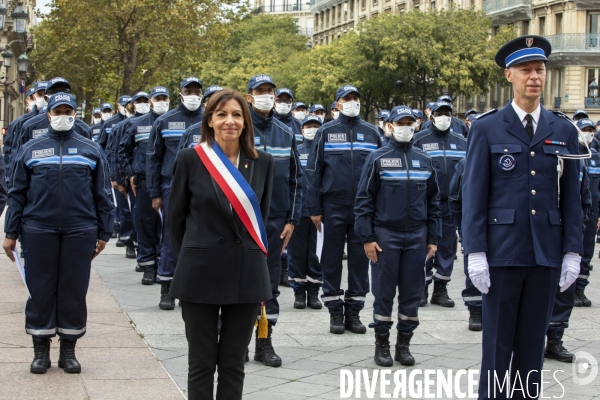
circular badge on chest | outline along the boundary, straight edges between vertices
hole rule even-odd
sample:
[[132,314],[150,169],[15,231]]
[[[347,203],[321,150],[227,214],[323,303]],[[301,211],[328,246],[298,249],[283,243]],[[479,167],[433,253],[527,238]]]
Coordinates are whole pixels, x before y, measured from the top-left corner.
[[511,155],[506,154],[500,157],[499,164],[500,168],[505,171],[510,171],[514,169],[516,165],[516,159]]

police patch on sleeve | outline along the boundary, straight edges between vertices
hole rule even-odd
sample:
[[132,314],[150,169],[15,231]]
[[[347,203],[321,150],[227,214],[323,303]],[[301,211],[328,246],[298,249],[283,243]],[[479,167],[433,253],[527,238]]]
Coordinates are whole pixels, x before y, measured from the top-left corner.
[[402,166],[401,159],[399,158],[382,158],[381,160],[380,158],[381,166],[384,167],[392,167],[401,168]]
[[516,160],[513,156],[509,154],[505,154],[500,157],[499,164],[500,168],[505,171],[510,171],[514,169],[516,165]]
[[54,155],[54,148],[47,148],[49,149],[36,150],[32,151],[32,158],[41,158],[50,157]]
[[331,133],[333,134],[328,134],[328,141],[331,142],[345,142],[346,140],[346,134],[344,133]]

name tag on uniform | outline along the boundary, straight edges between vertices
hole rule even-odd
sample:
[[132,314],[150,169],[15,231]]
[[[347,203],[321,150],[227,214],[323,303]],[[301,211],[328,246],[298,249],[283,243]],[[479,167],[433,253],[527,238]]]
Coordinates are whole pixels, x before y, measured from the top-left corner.
[[36,130],[33,130],[32,132],[32,136],[34,139],[46,134],[47,133],[47,129],[40,129]]
[[77,154],[78,150],[77,148],[68,148],[68,154]]
[[439,144],[437,143],[429,143],[427,144],[423,144],[423,149],[424,151],[439,150]]
[[382,168],[383,167],[392,167],[401,168],[402,166],[401,159],[399,158],[383,158],[381,159],[380,159]]
[[453,150],[456,150],[457,148],[456,144],[450,144],[450,148]]
[[54,148],[47,148],[49,149],[36,150],[32,151],[32,158],[41,158],[54,156]]
[[141,134],[150,133],[152,126],[138,126],[137,129],[138,134]]
[[185,122],[169,122],[168,125],[168,129],[173,130],[185,130]]
[[261,137],[260,136],[256,136],[255,135],[254,140],[255,145],[260,145],[261,143],[261,139],[260,141]]
[[300,154],[299,157],[299,159],[303,160],[307,160],[308,158],[308,154]]
[[357,140],[360,141],[364,141],[364,134],[358,133],[357,134]]
[[412,167],[415,168],[420,168],[420,161],[418,160],[412,160]]
[[328,141],[331,142],[342,142],[346,141],[346,134],[344,133],[336,133],[332,134],[328,134]]

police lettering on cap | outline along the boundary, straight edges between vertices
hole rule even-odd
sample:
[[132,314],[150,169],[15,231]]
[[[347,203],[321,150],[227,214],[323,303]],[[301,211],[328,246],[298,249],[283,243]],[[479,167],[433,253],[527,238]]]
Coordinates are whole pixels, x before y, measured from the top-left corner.
[[215,93],[223,90],[223,87],[214,85],[212,86],[210,86],[205,90],[204,95],[204,99],[208,98],[210,96]]
[[31,96],[36,92],[34,88],[31,88],[27,90],[26,97],[30,97]]
[[48,91],[54,86],[59,84],[65,86],[70,89],[71,89],[69,82],[65,79],[61,77],[55,77],[48,81],[45,90]]
[[410,108],[406,106],[397,106],[392,109],[387,119],[388,122],[393,122],[398,121],[405,117],[409,117],[415,121],[416,121],[416,119]]
[[145,98],[148,100],[150,100],[150,95],[146,92],[142,91],[135,93],[132,99],[133,102],[141,98]]
[[99,108],[94,108],[92,112],[93,115],[97,114],[101,114],[101,109]]
[[595,128],[594,124],[592,120],[588,118],[584,118],[577,121],[576,123],[579,129],[583,129],[587,127],[590,127]]
[[422,119],[424,118],[423,113],[421,110],[417,109],[412,109],[412,112],[415,117],[415,118]]
[[307,108],[305,104],[306,103],[301,102],[298,102],[294,103],[294,104],[292,109],[295,110],[300,107],[302,107]]
[[517,64],[536,60],[547,61],[551,53],[551,44],[546,38],[534,35],[527,35],[511,40],[499,49],[495,57],[495,61],[497,65],[503,68],[508,68]]
[[453,108],[452,104],[444,101],[440,101],[440,102],[433,103],[431,110],[432,113],[441,109],[445,107],[450,109],[451,112],[453,109]]
[[314,104],[310,107],[309,112],[323,111],[326,111],[323,105],[319,104]]
[[378,119],[383,119],[389,115],[390,113],[390,111],[388,110],[380,110],[378,114]]
[[315,122],[319,124],[320,125],[322,125],[321,119],[317,116],[308,116],[301,122],[301,126],[304,127],[304,125],[305,125],[310,122]]
[[101,111],[102,110],[108,109],[112,111],[113,109],[112,105],[109,103],[103,103],[101,107]]
[[360,98],[360,93],[356,87],[351,85],[345,85],[341,87],[337,90],[336,97],[336,101],[340,100],[339,99],[344,97],[351,93],[356,93]]
[[465,112],[465,117],[466,119],[469,115],[473,114],[477,114],[477,111],[473,109],[469,109],[469,110]]
[[76,110],[77,105],[70,94],[62,92],[60,92],[50,96],[47,107],[47,110],[51,110],[61,105],[66,105]]
[[39,91],[40,90],[46,90],[48,86],[48,82],[46,81],[40,81],[35,84],[35,89],[34,87],[35,92]]
[[122,95],[124,96],[120,96],[118,102],[121,106],[125,106],[130,102],[132,101],[132,97],[128,95]]
[[453,100],[451,96],[447,95],[443,95],[439,97],[438,97],[437,101],[440,102],[444,101],[446,102],[453,103]]
[[268,83],[276,87],[271,77],[263,74],[264,75],[258,75],[251,77],[248,83],[247,88],[247,92],[249,93],[254,89],[265,83]]
[[190,77],[183,79],[182,83],[181,81],[180,89],[187,86],[192,83],[196,83],[200,85],[201,89],[202,87],[202,82],[199,78],[195,77]]
[[292,99],[294,98],[293,93],[290,89],[286,88],[279,88],[281,89],[277,89],[275,93],[276,97],[278,97],[282,94],[286,94],[290,96]]
[[585,110],[579,109],[578,111],[577,109],[573,115],[573,119],[574,118],[578,116],[585,118],[589,118],[589,116],[587,112]]
[[169,93],[168,89],[162,86],[157,86],[153,88],[152,87],[151,93],[152,94],[150,94],[152,98],[157,97],[163,95],[169,97]]

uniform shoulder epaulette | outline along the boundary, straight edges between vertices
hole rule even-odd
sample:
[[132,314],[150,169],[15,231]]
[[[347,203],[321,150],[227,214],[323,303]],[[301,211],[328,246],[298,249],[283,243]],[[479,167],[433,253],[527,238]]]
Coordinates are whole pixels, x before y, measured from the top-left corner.
[[566,114],[560,111],[556,110],[551,110],[551,112],[558,116],[563,118],[572,123],[574,123],[574,121]]
[[486,116],[494,113],[498,111],[499,110],[495,108],[493,109],[492,109],[475,117],[477,120],[482,118]]

